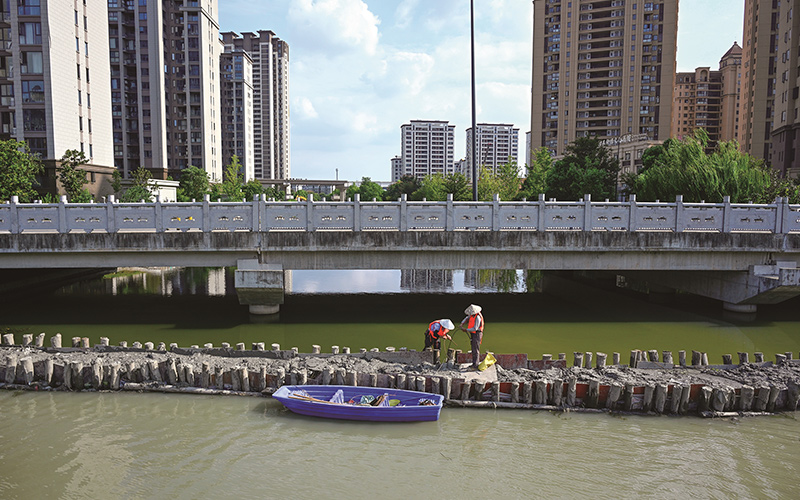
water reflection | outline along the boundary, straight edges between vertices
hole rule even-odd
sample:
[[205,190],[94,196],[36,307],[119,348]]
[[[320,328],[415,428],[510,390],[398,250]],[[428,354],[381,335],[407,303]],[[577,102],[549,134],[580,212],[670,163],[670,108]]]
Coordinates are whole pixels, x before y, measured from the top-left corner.
[[[474,292],[491,293],[514,293],[541,292],[541,271],[495,270],[446,270],[408,269],[401,270],[286,270],[284,280],[286,294],[338,294],[455,293]],[[88,280],[65,286],[58,291],[58,295],[150,295],[173,296],[236,296],[234,281],[235,268],[192,268],[168,267],[164,268],[123,268],[100,279]]]

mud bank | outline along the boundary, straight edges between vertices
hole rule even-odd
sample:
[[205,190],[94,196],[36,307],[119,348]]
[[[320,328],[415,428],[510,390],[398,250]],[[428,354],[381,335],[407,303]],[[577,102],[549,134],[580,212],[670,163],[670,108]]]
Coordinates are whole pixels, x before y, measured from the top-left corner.
[[27,344],[0,346],[0,386],[7,389],[85,391],[121,390],[208,394],[267,396],[284,384],[330,384],[412,389],[444,394],[450,406],[576,411],[715,416],[760,415],[796,410],[800,399],[800,363],[787,352],[772,361],[753,363],[740,354],[740,364],[704,365],[702,355],[696,365],[680,366],[665,361],[646,361],[641,351],[631,351],[631,365],[614,364],[606,366],[604,354],[598,352],[598,365],[586,364],[587,353],[575,353],[574,366],[568,367],[563,355],[557,361],[546,355],[540,360],[529,360],[525,354],[496,355],[498,362],[483,372],[469,371],[468,354],[450,351],[447,363],[433,363],[439,352],[420,352],[391,348],[350,353],[333,346],[330,353],[321,353],[317,345],[310,354],[273,347],[265,351],[263,344],[253,344],[252,350],[244,350],[244,346],[192,348],[140,346],[48,347]]

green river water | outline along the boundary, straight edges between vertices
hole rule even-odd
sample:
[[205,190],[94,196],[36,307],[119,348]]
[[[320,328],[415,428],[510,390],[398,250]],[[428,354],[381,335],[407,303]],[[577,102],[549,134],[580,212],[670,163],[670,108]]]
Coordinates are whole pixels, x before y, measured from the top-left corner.
[[[800,425],[794,416],[709,420],[692,417],[627,417],[506,410],[444,409],[438,422],[391,425],[329,421],[295,416],[271,399],[123,393],[45,393],[0,391],[0,498],[459,498],[467,495],[485,498],[577,498],[591,496],[630,498],[795,498],[800,482]],[[484,347],[497,353],[527,352],[531,357],[575,351],[621,352],[624,363],[631,349],[707,351],[713,364],[725,353],[762,351],[771,360],[776,352],[800,351],[800,301],[761,307],[756,318],[723,315],[719,303],[687,295],[677,296],[671,305],[658,305],[631,291],[600,287],[559,276],[547,276],[532,294],[517,282],[513,293],[498,293],[489,286],[473,286],[469,278],[455,272],[444,288],[425,280],[405,287],[398,273],[295,273],[279,318],[269,321],[251,317],[233,294],[230,272],[171,271],[75,284],[56,291],[1,301],[0,326],[14,331],[91,337],[93,344],[106,335],[115,345],[119,340],[189,344],[267,342],[309,351],[312,344],[371,348],[391,346],[421,349],[426,323],[445,316],[459,322],[469,302],[482,305],[487,323]],[[467,348],[466,335],[459,334],[456,347]]]

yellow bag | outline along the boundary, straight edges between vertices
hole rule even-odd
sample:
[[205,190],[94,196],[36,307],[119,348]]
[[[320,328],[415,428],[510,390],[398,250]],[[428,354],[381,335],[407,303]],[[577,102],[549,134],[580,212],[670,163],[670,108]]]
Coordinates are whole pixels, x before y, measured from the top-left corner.
[[487,351],[486,355],[483,361],[480,362],[478,367],[479,371],[483,371],[497,362],[496,358],[494,357],[492,352]]

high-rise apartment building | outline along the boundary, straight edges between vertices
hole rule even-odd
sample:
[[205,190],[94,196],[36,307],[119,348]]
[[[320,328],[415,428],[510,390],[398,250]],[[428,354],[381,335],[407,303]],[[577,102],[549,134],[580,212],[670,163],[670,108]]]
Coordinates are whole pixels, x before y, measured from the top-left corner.
[[212,180],[219,181],[222,173],[219,92],[219,60],[221,45],[219,41],[218,0],[108,0],[108,41],[111,66],[110,75],[115,166],[127,177],[141,165],[150,170],[155,178],[179,177],[181,170],[193,165],[206,171]]
[[742,49],[742,76],[740,100],[740,122],[738,138],[742,151],[771,163],[772,159],[772,149],[771,134],[775,117],[775,105],[779,31],[779,0],[745,0],[744,27],[744,35]]
[[[771,133],[772,153],[772,166],[784,177],[800,178],[800,116],[798,115],[800,106],[800,72],[797,67],[800,63],[800,0],[783,0],[777,8],[778,20],[776,70],[773,129]],[[799,16],[793,16],[796,9]]]
[[715,147],[720,138],[721,126],[722,76],[720,71],[712,70],[708,67],[699,67],[693,72],[681,72],[676,74],[673,97],[672,120],[672,129],[671,136],[680,139],[693,135],[696,128],[703,128],[709,136],[709,147]]
[[403,177],[402,158],[401,156],[396,156],[391,159],[391,177],[392,183],[396,182]]
[[223,41],[226,51],[244,51],[252,58],[254,150],[254,174],[257,179],[286,179],[290,178],[289,109],[289,48],[288,43],[280,39],[271,31],[263,30],[256,33],[242,33],[241,38],[234,32],[223,33]]
[[[498,166],[505,164],[512,160],[518,162],[518,153],[519,129],[509,124],[477,124],[477,140],[478,144],[477,159],[478,165],[496,171]],[[473,144],[475,143],[473,137],[473,130],[470,126],[466,131],[466,152],[467,168],[472,171]]]
[[428,175],[439,173],[445,175],[453,173],[454,165],[454,125],[449,125],[448,121],[432,121],[413,120],[408,124],[401,125],[402,161],[403,175],[411,175],[420,179]]
[[732,46],[720,60],[719,69],[722,79],[721,111],[720,128],[720,141],[738,140],[740,108],[740,100],[742,57],[742,48],[735,42]]
[[67,149],[83,151],[91,165],[111,167],[113,163],[113,151],[111,147],[111,119],[110,92],[107,79],[109,63],[107,47],[108,39],[107,10],[105,2],[87,2],[80,0],[17,0],[2,2],[0,17],[0,138],[26,141],[32,152],[38,153],[47,165],[61,158]]
[[241,173],[246,181],[254,179],[254,148],[252,60],[249,54],[241,48],[227,43],[230,38],[231,33],[223,33],[225,48],[220,59],[221,97],[221,117],[222,155],[223,165],[231,164],[234,155],[238,156],[241,166]]
[[675,71],[678,0],[533,0],[534,9],[531,135],[533,149],[544,145],[555,155],[562,155],[567,145],[578,137],[614,138],[630,134],[646,134],[651,140],[665,140],[669,135],[671,123],[671,101]]

